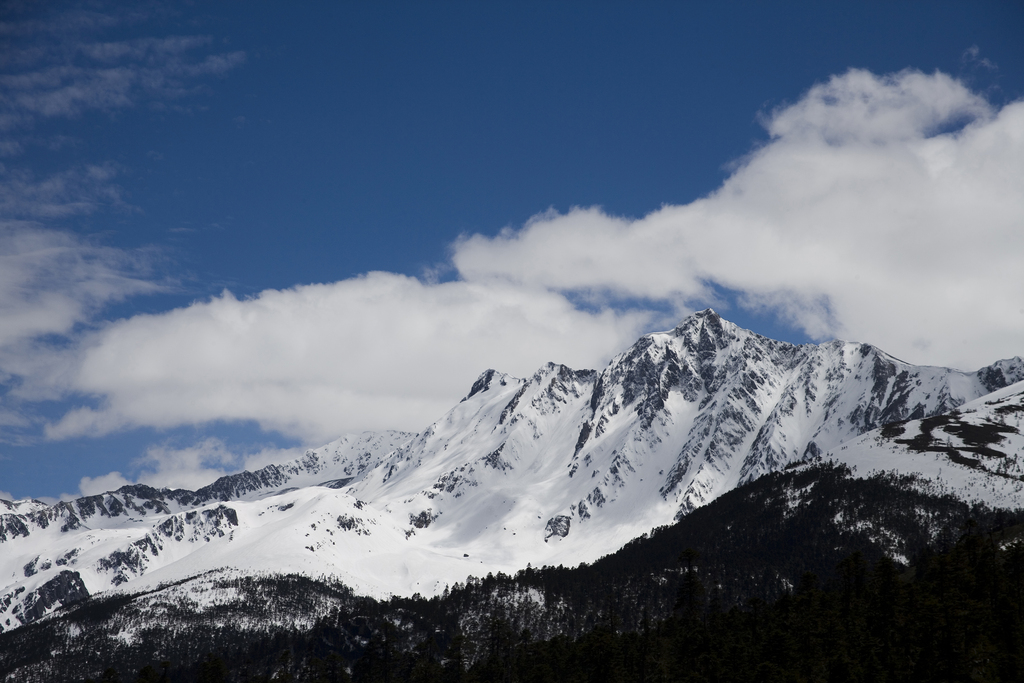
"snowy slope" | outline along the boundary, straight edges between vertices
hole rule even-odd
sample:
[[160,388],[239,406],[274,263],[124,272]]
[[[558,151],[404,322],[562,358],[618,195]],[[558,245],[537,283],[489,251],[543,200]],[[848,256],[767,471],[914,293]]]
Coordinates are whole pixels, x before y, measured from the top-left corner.
[[1016,357],[972,373],[906,364],[869,345],[844,342],[797,346],[767,339],[729,323],[709,309],[689,317],[673,330],[644,336],[599,372],[549,364],[523,380],[488,369],[476,382],[465,399],[420,434],[389,432],[345,437],[290,462],[225,477],[195,492],[136,486],[51,507],[29,501],[0,504],[0,602],[0,629],[12,628],[48,613],[64,602],[111,588],[134,590],[224,567],[253,571],[335,575],[363,594],[432,593],[471,574],[594,560],[655,527],[668,523],[740,484],[796,461],[832,452],[883,424],[940,415],[1024,378],[1024,361]]
[[877,472],[894,472],[918,475],[921,488],[932,492],[949,493],[969,502],[982,502],[994,507],[1020,508],[1024,503],[1024,382],[1020,382],[965,404],[955,411],[925,419],[894,423],[853,440],[826,454],[826,458],[850,465],[860,477]]

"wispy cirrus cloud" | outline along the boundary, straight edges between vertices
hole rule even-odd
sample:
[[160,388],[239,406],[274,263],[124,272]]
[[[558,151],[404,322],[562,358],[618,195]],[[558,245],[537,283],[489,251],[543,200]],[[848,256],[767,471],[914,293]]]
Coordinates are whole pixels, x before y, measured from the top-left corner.
[[0,23],[0,38],[5,49],[0,65],[4,72],[0,77],[0,131],[24,130],[39,118],[76,117],[89,110],[112,111],[144,104],[166,103],[203,91],[203,78],[223,76],[245,62],[245,51],[208,52],[213,43],[209,35],[180,35],[138,38],[119,41],[100,40],[103,31],[141,19],[137,13],[105,14],[69,11],[43,21],[37,19]]
[[200,61],[189,61],[187,49],[211,43],[209,37],[174,37],[124,43],[101,43],[80,45],[80,53],[91,63],[84,66],[66,63],[42,66],[38,69],[12,75],[0,76],[0,87],[4,94],[0,125],[8,127],[28,123],[36,117],[74,117],[89,109],[108,111],[133,106],[143,100],[156,101],[174,100],[202,91],[204,87],[191,81],[202,76],[223,75],[245,61],[245,53],[240,51],[206,56]]
[[[60,378],[75,363],[68,353],[83,332],[101,324],[104,308],[133,296],[166,290],[168,281],[154,274],[155,250],[107,247],[93,236],[80,234],[86,225],[91,232],[107,212],[133,211],[117,178],[125,170],[120,164],[101,159],[82,161],[55,170],[47,153],[76,144],[74,137],[60,132],[37,132],[41,121],[77,118],[90,111],[111,114],[125,109],[183,104],[186,98],[206,90],[208,79],[221,77],[245,62],[245,52],[217,50],[210,36],[202,35],[143,36],[125,40],[106,40],[112,31],[130,26],[138,30],[164,9],[157,5],[92,4],[88,10],[73,5],[12,4],[5,8],[5,20],[0,23],[0,158],[0,243],[0,386],[0,440],[15,441],[40,420],[30,402],[66,396],[67,386]],[[88,215],[94,222],[85,225],[79,220]]]
[[981,50],[978,45],[973,45],[964,51],[961,57],[961,61],[965,64],[969,64],[979,66],[991,71],[998,71],[998,66],[988,58],[980,56]]
[[[52,336],[66,340],[82,326],[93,326],[98,312],[112,302],[165,289],[166,284],[152,277],[152,257],[144,251],[129,251],[107,247],[63,231],[46,230],[37,223],[26,221],[0,221],[0,333],[0,381],[30,377],[37,379],[27,383],[19,381],[13,391],[23,391],[28,399],[55,398],[63,393],[54,377],[68,361],[65,342],[53,343]],[[9,394],[0,405],[11,403]]]
[[90,214],[105,208],[129,209],[123,198],[123,190],[113,181],[118,173],[117,164],[108,163],[83,165],[38,178],[29,170],[16,168],[10,169],[0,163],[0,215],[8,219],[61,219],[79,215]]

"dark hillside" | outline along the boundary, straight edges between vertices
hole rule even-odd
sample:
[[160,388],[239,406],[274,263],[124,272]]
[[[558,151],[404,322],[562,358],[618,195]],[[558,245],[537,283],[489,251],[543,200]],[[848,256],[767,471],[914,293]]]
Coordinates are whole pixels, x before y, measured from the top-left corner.
[[[434,598],[397,598],[383,602],[356,596],[338,582],[291,576],[199,577],[146,594],[92,598],[38,622],[0,635],[0,676],[9,681],[77,681],[100,677],[108,666],[127,674],[167,661],[171,681],[195,681],[217,667],[210,653],[233,673],[229,680],[256,680],[282,670],[281,656],[287,652],[287,669],[316,681],[315,667],[349,667],[360,680],[373,680],[384,664],[442,662],[441,654],[455,647],[465,667],[475,666],[482,680],[496,680],[479,667],[508,667],[511,655],[543,658],[537,649],[600,648],[601,637],[628,649],[640,633],[680,628],[680,611],[747,623],[762,605],[785,605],[807,594],[806,572],[816,575],[814,586],[838,588],[851,580],[846,569],[836,569],[855,552],[863,566],[879,566],[889,557],[895,573],[912,560],[927,564],[933,555],[953,548],[968,520],[979,529],[1002,529],[1017,521],[1012,511],[993,510],[923,491],[911,477],[879,476],[858,480],[844,467],[819,463],[769,475],[726,494],[673,525],[659,529],[589,566],[524,569],[516,574],[470,578]],[[231,597],[205,607],[188,591],[202,583],[205,590]]]

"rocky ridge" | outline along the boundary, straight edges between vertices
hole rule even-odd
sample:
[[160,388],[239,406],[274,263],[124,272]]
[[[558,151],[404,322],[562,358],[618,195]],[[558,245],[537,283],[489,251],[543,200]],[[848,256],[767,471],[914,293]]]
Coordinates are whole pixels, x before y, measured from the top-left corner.
[[[389,432],[345,437],[290,462],[224,477],[198,491],[168,490],[138,485],[51,506],[26,501],[0,502],[0,578],[0,629],[14,628],[85,594],[111,589],[132,590],[219,568],[335,575],[357,590],[373,594],[435,592],[473,572],[514,571],[527,565],[590,562],[656,527],[680,518],[737,486],[794,463],[836,453],[857,438],[882,426],[930,419],[1024,379],[1024,361],[1015,357],[972,372],[907,364],[870,345],[838,341],[798,346],[769,339],[731,324],[709,309],[692,315],[671,331],[646,335],[600,370],[575,370],[552,362],[522,380],[490,369],[481,375],[461,402],[420,434]],[[965,459],[951,466],[981,472]]]

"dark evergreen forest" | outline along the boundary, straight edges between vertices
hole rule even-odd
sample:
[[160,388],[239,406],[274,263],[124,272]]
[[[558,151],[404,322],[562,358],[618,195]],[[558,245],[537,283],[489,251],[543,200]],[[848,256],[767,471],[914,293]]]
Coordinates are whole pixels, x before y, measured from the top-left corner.
[[[856,479],[845,468],[826,465],[800,468],[764,477],[588,566],[528,568],[515,574],[471,578],[433,598],[412,597],[380,601],[356,596],[336,582],[291,576],[237,578],[232,587],[243,597],[237,604],[201,613],[186,605],[163,605],[155,623],[145,595],[93,598],[42,621],[0,635],[0,676],[9,681],[271,682],[543,681],[1024,681],[1024,545],[1016,539],[1023,529],[1013,511],[993,510],[922,490],[912,478],[885,476]],[[276,627],[294,614],[320,614],[311,628]]]

